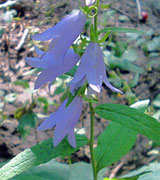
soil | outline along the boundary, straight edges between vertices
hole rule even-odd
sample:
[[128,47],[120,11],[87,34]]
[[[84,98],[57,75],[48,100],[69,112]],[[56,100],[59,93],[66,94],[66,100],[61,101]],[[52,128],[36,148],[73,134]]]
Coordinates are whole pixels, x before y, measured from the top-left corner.
[[[23,34],[25,29],[29,28],[31,35],[33,32],[41,32],[57,23],[63,16],[71,12],[73,9],[78,7],[78,3],[76,1],[68,0],[62,0],[58,1],[54,0],[50,0],[36,1],[37,3],[31,0],[23,0],[18,5],[11,7],[18,12],[18,16],[21,20],[15,20],[11,23],[7,25],[3,22],[0,21],[2,27],[5,27],[5,32],[0,41],[0,99],[2,103],[4,100],[4,96],[11,93],[17,93],[17,97],[14,103],[5,103],[3,110],[3,115],[7,118],[0,124],[0,162],[3,162],[12,158],[25,149],[30,147],[39,142],[53,136],[53,131],[40,132],[35,129],[32,130],[25,140],[21,136],[17,129],[18,124],[18,120],[13,117],[17,108],[24,106],[26,101],[31,101],[31,95],[20,86],[16,86],[11,82],[22,79],[29,81],[29,85],[33,88],[35,79],[32,75],[24,76],[25,73],[32,69],[25,62],[24,58],[30,56],[36,56],[33,48],[33,44],[29,35],[24,44],[19,50],[15,50]],[[154,4],[150,4],[149,0],[142,4],[143,10],[147,11],[149,15],[149,18],[146,23],[140,22],[137,18],[137,12],[136,5],[134,0],[120,0],[122,1],[114,0],[112,3],[111,9],[116,11],[116,15],[108,23],[112,26],[132,27],[133,28],[143,27],[146,32],[151,28],[155,30],[155,34],[160,35],[159,29],[160,25],[160,18],[159,20],[160,10]],[[155,160],[160,160],[159,152],[160,148],[154,148],[151,142],[141,135],[139,135],[136,143],[129,154],[124,157],[118,162],[109,167],[109,171],[105,174],[110,177],[115,177],[119,175],[128,173],[132,170],[147,164]],[[141,49],[137,49],[137,51],[141,60],[136,62],[137,65],[141,65],[146,71],[141,75],[138,83],[132,90],[136,95],[138,99],[149,99],[152,101],[160,92],[159,83],[160,85],[160,74],[159,67],[154,66],[149,68],[145,65],[148,63],[148,59],[142,51]],[[129,104],[124,95],[120,96],[117,96],[104,87],[103,92],[99,97],[101,103],[107,102],[111,102],[123,104]],[[50,100],[60,104],[60,95],[53,96],[54,86],[51,92],[49,92],[48,87],[46,85],[35,93],[35,99],[39,96],[46,97]],[[83,112],[79,121],[77,128],[85,127],[87,136],[89,137],[89,120],[88,105],[84,103]],[[72,155],[73,162],[82,161],[90,162],[90,157],[88,147],[79,151]],[[108,123],[108,122],[96,116],[95,135],[96,137],[104,130]],[[123,78],[127,81],[132,78],[133,73],[129,72],[123,72]],[[122,22],[118,21],[119,15],[124,15],[128,17],[129,21]],[[42,113],[43,111],[41,106],[37,105],[33,112],[38,113]],[[54,111],[57,108],[53,105],[49,107],[48,114]],[[126,40],[126,36],[122,35],[123,36],[118,36],[118,40]],[[103,18],[102,13],[99,19]],[[39,120],[38,123],[39,125],[42,120]],[[110,2],[106,0],[102,2]]]

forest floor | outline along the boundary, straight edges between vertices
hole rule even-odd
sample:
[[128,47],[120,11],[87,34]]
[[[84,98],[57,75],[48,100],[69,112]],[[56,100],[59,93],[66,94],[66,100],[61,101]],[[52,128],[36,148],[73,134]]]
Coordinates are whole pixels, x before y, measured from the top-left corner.
[[[30,91],[34,86],[35,77],[32,75],[23,75],[32,69],[25,62],[25,57],[32,57],[36,56],[33,48],[36,43],[31,40],[31,35],[41,32],[57,23],[62,17],[71,12],[74,8],[78,8],[78,2],[71,0],[45,0],[35,3],[31,0],[26,0],[10,8],[16,10],[18,19],[13,19],[11,23],[6,23],[0,19],[0,26],[6,29],[0,40],[0,163],[10,159],[25,149],[30,147],[54,135],[52,131],[39,132],[34,129],[30,131],[29,135],[23,138],[17,129],[19,122],[15,117],[15,113],[18,108],[30,105],[33,98],[30,92],[23,87],[15,85],[13,82],[19,80],[25,80],[28,82]],[[130,105],[138,100],[150,99],[150,113],[155,115],[158,110],[153,105],[155,99],[160,93],[160,62],[159,58],[160,50],[160,46],[157,47],[154,42],[159,40],[160,45],[160,3],[157,1],[151,2],[146,0],[142,5],[142,9],[149,14],[149,18],[145,23],[138,20],[137,15],[137,8],[134,0],[113,0],[111,6],[111,8],[102,12],[99,18],[99,27],[109,26],[126,27],[134,28],[143,30],[146,34],[138,37],[138,35],[131,36],[124,33],[113,35],[113,43],[120,42],[123,47],[122,41],[127,43],[124,46],[132,49],[131,62],[135,66],[131,66],[129,71],[126,67],[122,68],[117,67],[113,68],[109,68],[112,72],[107,74],[111,77],[114,73],[120,74],[120,78],[126,81],[128,86],[132,81],[134,86],[128,88],[123,95],[118,95],[111,92],[104,85],[103,94],[99,95],[100,103],[110,102]],[[121,174],[126,174],[132,170],[147,164],[156,160],[160,161],[160,148],[153,146],[152,142],[139,134],[135,145],[130,152],[118,162],[109,167],[106,175],[110,177],[115,177]],[[61,93],[54,94],[56,87],[55,85],[49,93],[47,85],[34,93],[35,102],[38,97],[47,98],[49,107],[46,114],[43,106],[47,104],[41,102],[34,107],[34,112],[41,118],[44,114],[48,115],[56,109],[62,95]],[[84,109],[79,122],[76,128],[84,128],[89,138],[89,121],[88,105],[84,104]],[[88,147],[86,147],[72,155],[72,162],[83,161],[90,162],[90,157]],[[96,117],[95,133],[96,137],[104,130],[108,123],[103,119]],[[30,30],[28,36],[23,46],[19,49],[17,47],[26,29]],[[110,47],[106,47],[106,52],[104,49],[104,53],[110,51]],[[110,3],[105,0],[100,2]],[[38,119],[38,124],[43,121]],[[137,66],[139,69],[133,70]],[[43,45],[36,44],[40,47]],[[4,12],[0,9],[0,13]]]

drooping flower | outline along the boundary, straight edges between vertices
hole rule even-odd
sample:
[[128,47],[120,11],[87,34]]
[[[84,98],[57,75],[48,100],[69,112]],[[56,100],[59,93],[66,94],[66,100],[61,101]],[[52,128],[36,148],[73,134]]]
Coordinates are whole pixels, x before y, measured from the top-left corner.
[[85,0],[87,6],[90,6],[94,4],[95,0]]
[[80,57],[75,53],[74,54],[74,50],[70,48],[67,52],[65,58],[64,56],[64,60],[61,62],[57,61],[53,61],[51,65],[49,67],[49,62],[45,59],[41,58],[45,52],[42,51],[37,48],[36,47],[36,51],[39,55],[39,57],[35,58],[31,58],[29,57],[25,58],[27,63],[33,67],[38,68],[42,68],[44,69],[40,74],[37,79],[35,83],[35,89],[37,89],[43,85],[44,84],[48,82],[50,82],[49,87],[53,84],[52,83],[56,78],[57,77],[67,72],[72,68],[75,66],[78,61]]
[[83,29],[84,23],[85,25],[86,16],[82,11],[78,10],[65,17],[58,23],[54,26],[55,27],[50,28],[42,33],[34,35],[32,39],[39,41],[44,41],[52,39],[47,52],[41,53],[41,55],[37,58],[33,58],[31,59],[27,58],[27,62],[32,66],[34,67],[38,67],[42,66],[43,70],[44,69],[38,78],[35,84],[35,89],[39,88],[39,87],[48,82],[53,83],[51,82],[54,78],[55,80],[55,75],[57,76],[61,75],[61,74],[64,70],[60,69],[65,66],[65,71],[69,71],[75,64],[76,63],[72,63],[73,59],[77,59],[78,56],[69,49],[72,44],[82,31]]
[[82,99],[78,96],[74,98],[74,99],[68,107],[65,107],[68,100],[68,99],[65,100],[56,112],[52,113],[38,128],[38,130],[45,130],[51,128],[55,126],[54,139],[54,147],[58,145],[64,138],[67,134],[68,136],[68,140],[72,147],[76,148],[76,143],[74,131],[74,128],[79,120],[82,109]]
[[102,51],[98,43],[95,43],[91,42],[86,49],[83,55],[82,56],[80,64],[74,77],[70,83],[70,89],[72,93],[74,93],[76,89],[77,89],[82,86],[85,82],[87,80],[90,87],[94,91],[99,93],[101,91],[102,87],[102,83],[104,82],[108,88],[109,88],[113,91],[120,93],[123,93],[120,90],[112,86],[110,82],[108,80],[106,74],[106,70],[104,62],[103,55]]

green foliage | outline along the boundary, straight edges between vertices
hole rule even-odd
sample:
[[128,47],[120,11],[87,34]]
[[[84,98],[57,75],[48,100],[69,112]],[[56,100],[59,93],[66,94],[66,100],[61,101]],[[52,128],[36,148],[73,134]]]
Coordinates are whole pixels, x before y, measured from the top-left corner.
[[36,123],[38,119],[37,115],[34,113],[28,113],[23,115],[22,115],[19,121],[19,123],[17,129],[20,133],[23,138],[25,138],[30,132],[32,128],[36,128]]
[[140,67],[136,65],[132,64],[132,62],[125,58],[115,56],[114,53],[106,50],[105,49],[104,54],[108,63],[109,68],[113,69],[118,68],[124,70],[131,71],[129,72],[134,72],[139,74],[143,73],[144,70]]
[[0,169],[0,179],[3,180],[5,180],[14,177],[14,176],[19,174],[28,169],[38,165],[43,164],[51,160],[52,159],[60,156],[63,157],[67,156],[76,151],[81,147],[87,144],[88,142],[87,138],[83,135],[76,135],[77,148],[72,148],[68,143],[67,139],[64,139],[59,145],[54,148],[53,145],[53,140],[52,138],[42,142],[26,150],[19,154],[15,157],[8,163]]
[[[56,162],[55,160],[52,160],[47,163],[33,168],[26,171],[15,177],[11,179],[14,180],[24,180],[28,179],[37,180],[53,180],[51,179],[60,180],[81,180],[85,179],[87,180],[91,180],[93,179],[92,174],[92,169],[91,164],[86,163],[84,162],[80,162],[73,164],[68,165],[63,163]],[[98,180],[103,180],[104,171],[106,171],[106,169],[105,169],[101,171],[100,172],[98,175]]]
[[100,136],[99,135],[98,141],[98,145],[95,150],[95,156],[97,165],[97,169],[98,171],[103,168],[108,166],[117,161],[123,156],[128,153],[131,148],[134,144],[136,139],[136,133],[130,129],[127,128],[119,124],[112,122],[111,122]]
[[23,80],[18,80],[13,82],[14,85],[20,86],[24,88],[29,88],[29,84],[27,80],[25,80],[21,79]]
[[50,104],[54,104],[53,103],[49,101],[46,97],[38,97],[37,100],[37,105],[38,103],[41,107],[42,104],[43,110],[46,114],[48,112],[48,108]]
[[114,104],[108,103],[110,104],[103,104],[96,107],[95,110],[96,113],[105,119],[110,120],[117,123],[121,124],[121,125],[130,129],[136,132],[136,133],[140,133],[159,144],[160,144],[160,123],[157,122],[157,120],[143,113],[136,109],[128,107],[128,106],[118,104]]
[[138,180],[159,180],[160,178],[160,163],[156,162],[152,163],[137,170],[135,170],[126,175],[121,178],[123,178],[128,179],[126,178],[131,178],[131,177],[139,175],[139,176]]
[[121,57],[123,53],[124,53],[127,48],[127,43],[123,41],[120,41],[116,42],[116,43],[113,49],[115,54],[115,56]]

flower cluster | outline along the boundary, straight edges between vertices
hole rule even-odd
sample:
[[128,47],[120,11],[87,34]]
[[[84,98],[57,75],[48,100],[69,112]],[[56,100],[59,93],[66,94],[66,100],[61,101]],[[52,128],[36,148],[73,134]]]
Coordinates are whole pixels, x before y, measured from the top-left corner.
[[[26,58],[26,62],[33,67],[39,68],[43,69],[37,79],[35,83],[35,89],[39,88],[45,83],[49,82],[49,87],[51,86],[53,81],[59,76],[67,72],[76,65],[79,60],[80,60],[79,66],[75,75],[69,84],[70,90],[74,96],[77,90],[87,82],[89,86],[88,88],[92,89],[93,92],[100,92],[102,88],[102,84],[103,82],[113,91],[120,93],[122,93],[121,91],[111,85],[107,79],[105,66],[102,51],[98,43],[94,42],[90,42],[87,47],[81,58],[74,51],[71,47],[73,43],[82,31],[86,20],[86,16],[81,10],[77,10],[65,17],[58,23],[53,27],[50,28],[42,33],[34,35],[33,38],[34,40],[41,41],[52,40],[46,52],[41,50],[36,47],[35,49],[37,53],[38,57],[33,58],[29,57]],[[38,130],[45,130],[51,128],[55,126],[54,139],[54,146],[56,146],[63,140],[66,135],[68,135],[68,140],[72,147],[76,147],[76,142],[74,132],[74,128],[79,120],[82,109],[82,98],[78,94],[67,107],[68,98],[64,101],[57,111],[51,114],[38,128]],[[86,5],[91,6],[96,0],[86,0]]]

